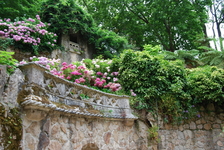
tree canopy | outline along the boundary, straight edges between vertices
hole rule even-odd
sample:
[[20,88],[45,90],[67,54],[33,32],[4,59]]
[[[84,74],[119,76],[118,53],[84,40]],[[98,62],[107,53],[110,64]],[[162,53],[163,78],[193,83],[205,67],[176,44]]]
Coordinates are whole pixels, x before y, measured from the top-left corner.
[[4,19],[5,18],[15,19],[17,17],[24,17],[22,16],[30,17],[34,17],[37,13],[40,7],[40,2],[43,0],[1,0],[0,3],[0,18]]
[[165,50],[173,51],[179,49],[191,49],[196,48],[201,45],[196,40],[205,36],[205,28],[204,24],[207,20],[207,16],[205,10],[205,5],[211,4],[209,0],[204,1],[204,0],[153,0],[148,1],[144,0],[79,0],[80,3],[85,6],[88,11],[93,15],[93,17],[97,22],[100,25],[104,28],[112,30],[120,34],[128,37],[130,41],[140,47],[145,44],[162,45]]

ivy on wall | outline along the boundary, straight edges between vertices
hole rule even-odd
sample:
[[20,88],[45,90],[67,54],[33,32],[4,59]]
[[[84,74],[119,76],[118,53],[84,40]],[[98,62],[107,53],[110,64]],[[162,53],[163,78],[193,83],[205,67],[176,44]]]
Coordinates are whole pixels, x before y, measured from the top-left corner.
[[123,37],[118,35],[114,32],[113,31],[103,30],[95,24],[95,23],[91,15],[84,10],[83,8],[78,5],[72,0],[64,0],[66,1],[58,0],[48,0],[42,4],[42,8],[40,16],[44,22],[47,22],[51,24],[51,28],[49,28],[49,31],[56,33],[59,35],[59,39],[62,34],[63,34],[80,32],[83,38],[87,40],[89,43],[93,44],[97,52],[96,56],[97,55],[103,55],[105,59],[106,58],[112,58],[114,54],[115,55],[119,53],[128,46],[127,41],[127,39]]

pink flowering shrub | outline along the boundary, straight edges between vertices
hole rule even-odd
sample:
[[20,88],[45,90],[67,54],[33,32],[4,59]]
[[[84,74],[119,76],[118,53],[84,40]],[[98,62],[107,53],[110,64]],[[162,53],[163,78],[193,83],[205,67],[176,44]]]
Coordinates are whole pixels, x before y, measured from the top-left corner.
[[112,60],[96,59],[91,60],[89,59],[85,59],[81,61],[83,62],[82,63],[89,67],[90,69],[94,70],[95,74],[92,78],[94,82],[94,86],[101,89],[109,89],[111,91],[115,92],[121,90],[122,88],[117,77],[119,73],[117,72],[111,72],[111,71],[110,67],[112,63]]
[[4,37],[6,38],[13,39],[13,46],[20,49],[20,50],[27,51],[31,51],[35,53],[38,53],[38,51],[51,51],[55,49],[56,47],[56,43],[57,35],[53,33],[47,31],[48,28],[50,24],[42,23],[38,14],[35,19],[29,18],[28,19],[22,18],[22,21],[18,20],[14,22],[13,22],[9,19],[3,19],[5,20],[0,19],[0,37]]
[[[60,60],[58,59],[49,59],[45,57],[38,57],[34,56],[30,58],[30,60],[38,64],[45,66],[52,74],[75,83],[80,84],[94,88],[106,92],[116,92],[116,95],[118,90],[119,92],[122,88],[119,82],[118,76],[119,72],[111,72],[110,69],[111,60],[107,60],[95,59],[92,60],[88,59],[83,60],[80,62],[75,62],[71,64],[66,64],[68,63],[64,62],[60,64]],[[26,61],[22,61],[18,64],[23,64],[27,63]]]

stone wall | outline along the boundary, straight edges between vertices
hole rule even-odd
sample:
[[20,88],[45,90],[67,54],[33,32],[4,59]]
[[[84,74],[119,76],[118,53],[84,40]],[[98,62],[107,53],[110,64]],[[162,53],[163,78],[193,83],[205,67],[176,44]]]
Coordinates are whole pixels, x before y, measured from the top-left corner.
[[[147,129],[145,125],[140,121],[137,129],[137,125],[127,126],[124,121],[118,120],[112,120],[105,118],[106,119],[101,118],[101,119],[81,117],[69,116],[61,113],[53,112],[49,112],[42,120],[36,121],[39,119],[34,117],[28,119],[26,116],[28,112],[24,112],[23,119],[23,127],[24,125],[23,134],[23,146],[24,150],[81,150],[85,148],[89,144],[93,145],[91,148],[94,149],[95,148],[99,150],[145,150],[149,149],[148,147],[147,134]],[[92,150],[90,148],[88,150]]]
[[[148,126],[138,119],[133,115],[129,105],[129,101],[127,96],[119,96],[105,93],[72,83],[56,77],[48,73],[44,67],[31,63],[21,66],[10,76],[6,75],[6,70],[4,66],[0,66],[0,102],[6,109],[17,108],[21,108],[22,129],[23,135],[20,144],[22,150],[114,150],[203,150],[224,150],[224,134],[221,129],[224,123],[224,113],[223,108],[216,109],[211,103],[206,109],[202,108],[201,117],[181,125],[177,126],[162,123],[162,118],[159,118],[159,141],[157,145],[155,141],[148,141]],[[89,99],[81,99],[79,95],[82,93],[88,95]],[[156,119],[146,116],[153,126]],[[6,149],[0,144],[0,150]],[[0,131],[0,141],[2,133]],[[208,114],[205,110],[208,110]]]
[[[223,110],[219,110],[219,112],[215,111],[214,107],[211,103],[206,109],[210,113],[206,113],[205,111],[200,113],[200,118],[195,119],[179,126],[169,125],[166,124],[162,126],[161,127],[159,131],[160,139],[159,146],[158,146],[160,150],[168,150],[166,149],[173,150],[224,150],[224,134],[222,130],[222,127],[224,127],[224,115]],[[203,107],[202,110],[206,110]]]
[[[142,121],[137,121],[135,116],[131,114],[128,98],[127,96],[119,96],[105,93],[66,81],[50,74],[42,66],[31,63],[31,64],[21,66],[15,73],[7,77],[7,81],[0,81],[5,84],[1,96],[1,104],[7,107],[15,108],[20,108],[21,112],[22,128],[22,138],[20,142],[21,147],[17,149],[30,150],[92,150],[105,150],[109,149],[124,150],[128,149],[137,150],[135,149],[144,150],[150,149],[147,137],[147,127]],[[80,99],[79,94],[82,93],[87,94],[91,99]],[[6,148],[0,145],[0,149],[3,150]],[[19,139],[10,139],[14,141]]]

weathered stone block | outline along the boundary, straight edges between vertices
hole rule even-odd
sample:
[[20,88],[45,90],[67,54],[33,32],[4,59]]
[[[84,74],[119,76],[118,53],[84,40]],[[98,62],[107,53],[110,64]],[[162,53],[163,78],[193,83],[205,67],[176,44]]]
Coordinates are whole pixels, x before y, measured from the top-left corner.
[[26,110],[25,113],[26,118],[29,120],[35,121],[39,121],[45,118],[46,116],[46,112],[39,110]]
[[5,88],[5,92],[7,96],[5,97],[4,98],[4,102],[8,104],[9,107],[13,108],[18,106],[17,99],[19,92],[21,89],[22,84],[24,83],[24,78],[25,80],[23,73],[22,74],[21,70],[17,69],[15,71],[9,78],[8,84],[6,90]]
[[196,129],[196,125],[195,122],[191,122],[190,125],[190,129]]
[[28,83],[35,83],[41,86],[43,85],[44,81],[44,71],[47,71],[44,68],[39,66],[34,63],[31,63],[23,66],[19,66],[19,67],[22,71],[26,77]]
[[211,124],[205,124],[204,127],[205,130],[210,130],[211,128]]
[[2,100],[2,96],[4,89],[4,87],[7,81],[6,80],[7,78],[6,65],[0,65],[0,102]]

